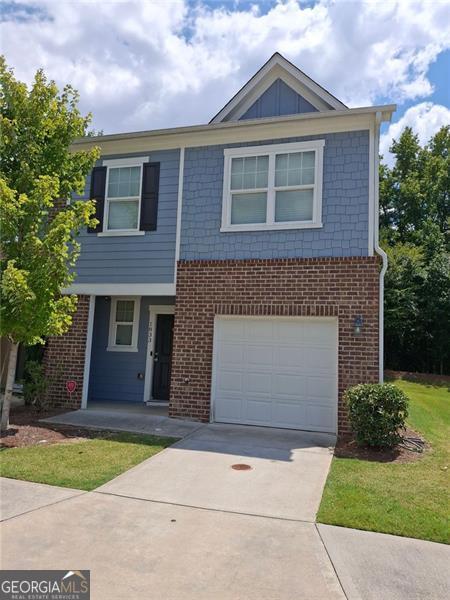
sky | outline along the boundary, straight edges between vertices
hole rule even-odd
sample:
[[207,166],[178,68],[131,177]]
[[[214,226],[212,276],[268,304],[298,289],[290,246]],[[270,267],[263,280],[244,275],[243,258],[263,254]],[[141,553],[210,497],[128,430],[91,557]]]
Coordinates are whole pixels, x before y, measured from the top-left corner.
[[412,126],[423,144],[443,125],[450,123],[450,0],[369,0],[365,1],[239,0],[141,0],[137,2],[80,0],[22,0],[15,2],[0,0],[0,49],[19,80],[30,83],[39,67],[60,86],[70,82],[79,92],[81,112],[93,112],[93,128],[105,134],[207,123],[276,50],[350,107],[394,103],[398,107],[391,124],[382,126],[381,151],[388,163],[392,161],[389,150],[392,139],[398,137],[405,126]]

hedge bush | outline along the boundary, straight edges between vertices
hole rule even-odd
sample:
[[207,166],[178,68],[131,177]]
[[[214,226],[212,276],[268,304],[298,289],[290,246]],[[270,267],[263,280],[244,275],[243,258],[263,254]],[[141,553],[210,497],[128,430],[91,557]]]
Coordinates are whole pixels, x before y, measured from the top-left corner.
[[359,384],[347,390],[344,396],[349,412],[350,424],[359,444],[380,448],[389,448],[395,446],[401,439],[401,429],[405,429],[405,420],[408,415],[408,398],[401,390],[392,384]]

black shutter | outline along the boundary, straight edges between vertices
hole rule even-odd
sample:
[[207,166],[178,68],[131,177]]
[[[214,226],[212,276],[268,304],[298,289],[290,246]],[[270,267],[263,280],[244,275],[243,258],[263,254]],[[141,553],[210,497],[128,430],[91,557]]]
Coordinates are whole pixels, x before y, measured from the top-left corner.
[[103,231],[103,221],[104,209],[105,191],[107,167],[103,166],[101,167],[94,167],[91,176],[91,181],[90,198],[96,201],[95,217],[98,221],[96,228],[88,228],[88,233],[97,233]]
[[143,168],[142,195],[141,200],[140,230],[149,231],[156,230],[157,226],[157,215],[159,187],[160,163],[144,163]]

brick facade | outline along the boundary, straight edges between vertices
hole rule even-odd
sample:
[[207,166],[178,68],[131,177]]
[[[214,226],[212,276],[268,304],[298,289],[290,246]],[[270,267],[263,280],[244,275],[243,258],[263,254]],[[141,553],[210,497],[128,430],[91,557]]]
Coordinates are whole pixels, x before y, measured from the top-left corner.
[[[338,318],[339,336],[338,352],[339,356],[338,381],[339,398],[338,417],[338,429],[340,434],[348,432],[347,415],[342,403],[343,392],[350,386],[360,382],[374,382],[378,381],[379,315],[379,257],[351,258],[181,261],[178,267],[174,339],[169,414],[173,417],[191,418],[207,422],[210,415],[210,404],[214,316],[222,314],[288,316],[334,316]],[[359,315],[364,318],[361,336],[354,335],[354,318]]]
[[[78,298],[78,307],[76,312],[73,316],[73,322],[69,331],[62,336],[50,338],[47,343],[44,356],[45,370],[50,383],[47,394],[47,401],[52,406],[70,409],[78,409],[81,405],[85,356],[86,339],[89,310],[89,296],[81,294]],[[78,384],[75,392],[70,395],[65,388],[67,380],[73,380]]]

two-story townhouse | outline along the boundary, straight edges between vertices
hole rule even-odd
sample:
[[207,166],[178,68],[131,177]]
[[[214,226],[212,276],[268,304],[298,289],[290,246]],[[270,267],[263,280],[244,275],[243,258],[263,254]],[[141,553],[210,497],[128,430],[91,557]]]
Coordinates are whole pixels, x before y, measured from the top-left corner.
[[[383,372],[383,279],[387,259],[378,245],[378,153],[380,124],[390,119],[395,106],[348,108],[277,52],[207,125],[78,139],[76,149],[99,145],[103,154],[86,185],[85,198],[96,198],[98,227],[82,234],[76,281],[69,291],[79,294],[79,307],[69,334],[48,341],[45,364],[53,379],[48,398],[54,405],[83,408],[116,402],[152,406],[168,405],[169,416],[208,421],[249,424],[341,433],[348,429],[342,392],[354,383],[379,381]],[[65,381],[74,379],[78,388],[69,395]]]

